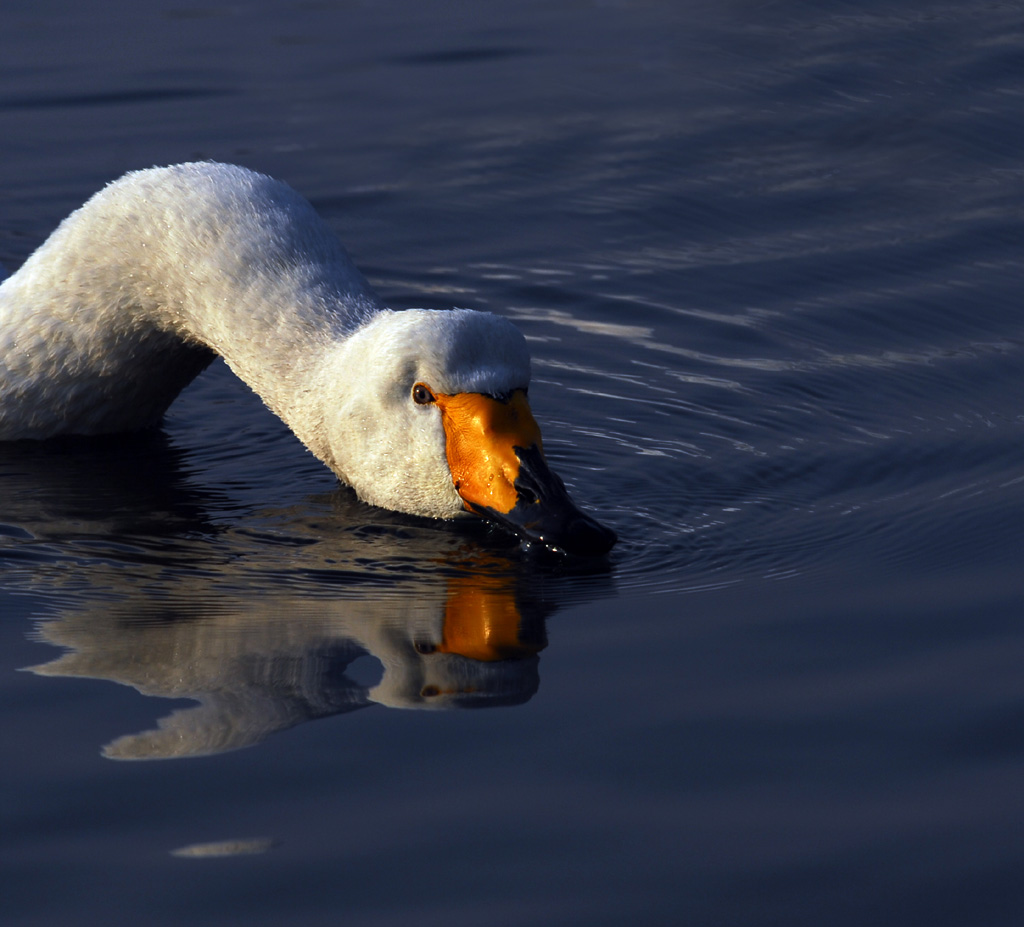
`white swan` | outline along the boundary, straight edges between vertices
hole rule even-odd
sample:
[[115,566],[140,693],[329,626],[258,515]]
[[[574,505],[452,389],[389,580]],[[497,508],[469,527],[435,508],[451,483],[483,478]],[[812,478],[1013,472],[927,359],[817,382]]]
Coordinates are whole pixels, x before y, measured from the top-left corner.
[[393,510],[445,519],[470,511],[501,523],[526,537],[574,552],[601,554],[611,548],[616,535],[577,509],[544,461],[540,434],[525,397],[531,368],[524,338],[509,322],[485,312],[386,309],[308,202],[282,183],[233,165],[194,163],[129,173],[98,193],[64,222],[15,274],[0,284],[0,440],[42,439],[62,434],[99,434],[143,428],[156,423],[179,392],[219,354],[310,449],[367,502]]

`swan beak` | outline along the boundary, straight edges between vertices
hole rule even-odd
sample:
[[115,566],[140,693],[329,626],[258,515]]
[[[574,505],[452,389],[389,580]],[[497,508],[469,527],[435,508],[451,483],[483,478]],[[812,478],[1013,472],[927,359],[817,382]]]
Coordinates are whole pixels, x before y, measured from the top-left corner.
[[524,390],[517,390],[504,400],[478,393],[436,394],[446,435],[446,452],[453,483],[466,509],[501,525],[526,538],[576,554],[603,555],[616,543],[616,534],[576,508],[560,478],[549,468],[543,453],[540,430],[530,410]]

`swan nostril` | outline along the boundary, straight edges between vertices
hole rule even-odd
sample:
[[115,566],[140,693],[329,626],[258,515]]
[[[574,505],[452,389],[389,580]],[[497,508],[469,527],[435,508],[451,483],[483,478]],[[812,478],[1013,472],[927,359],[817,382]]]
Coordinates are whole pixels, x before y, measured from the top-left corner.
[[531,505],[535,504],[539,501],[539,497],[533,490],[524,486],[519,488],[518,497],[518,501],[520,504]]

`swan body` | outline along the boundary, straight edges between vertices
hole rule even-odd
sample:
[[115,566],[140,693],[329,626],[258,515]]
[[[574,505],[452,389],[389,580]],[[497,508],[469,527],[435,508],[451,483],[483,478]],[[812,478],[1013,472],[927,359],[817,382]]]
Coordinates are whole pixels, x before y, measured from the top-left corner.
[[539,431],[526,401],[531,365],[525,341],[514,325],[495,315],[467,310],[388,310],[309,203],[284,184],[237,166],[204,162],[132,172],[112,183],[67,218],[14,275],[0,283],[0,440],[44,439],[64,434],[94,435],[145,428],[157,423],[177,394],[219,354],[316,455],[370,504],[418,515],[449,519],[468,511],[494,520],[529,538],[581,553],[603,553],[615,542],[614,534],[577,509],[544,461]]

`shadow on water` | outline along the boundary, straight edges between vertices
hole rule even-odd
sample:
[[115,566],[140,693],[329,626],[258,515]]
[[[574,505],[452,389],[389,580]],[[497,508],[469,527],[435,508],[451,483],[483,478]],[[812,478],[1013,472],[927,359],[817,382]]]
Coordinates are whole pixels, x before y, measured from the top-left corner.
[[173,711],[154,730],[120,736],[103,748],[104,756],[119,759],[158,759],[204,755],[238,749],[303,722],[377,705],[410,709],[451,709],[516,705],[528,701],[539,687],[539,653],[547,646],[546,620],[565,604],[613,593],[608,563],[587,563],[526,548],[472,520],[452,527],[363,506],[346,488],[310,497],[299,505],[225,519],[232,505],[221,493],[192,485],[188,459],[159,432],[130,438],[18,444],[0,448],[1,559],[11,591],[33,594],[42,605],[35,637],[65,650],[60,657],[29,669],[37,675],[105,679],[131,686],[146,695],[198,701],[199,706]]

